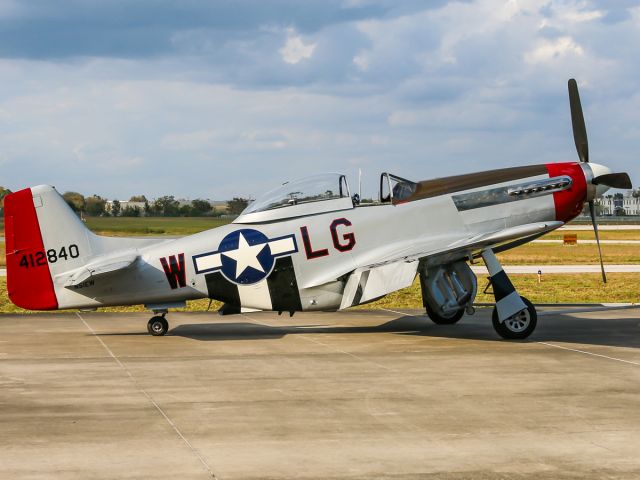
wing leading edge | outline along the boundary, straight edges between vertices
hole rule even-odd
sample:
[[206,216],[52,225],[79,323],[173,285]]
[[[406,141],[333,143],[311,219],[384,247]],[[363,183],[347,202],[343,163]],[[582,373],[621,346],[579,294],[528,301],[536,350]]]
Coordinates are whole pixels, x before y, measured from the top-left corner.
[[366,283],[373,281],[371,290],[367,292],[362,300],[375,298],[410,285],[415,277],[419,261],[428,260],[431,265],[444,264],[456,259],[467,257],[472,252],[500,245],[512,245],[512,248],[560,227],[565,223],[558,221],[550,221],[527,224],[467,237],[451,243],[443,248],[433,248],[433,241],[427,240],[421,243],[415,243],[410,247],[400,250],[391,258],[385,258],[376,263],[372,263],[358,268],[354,271],[330,272],[332,278],[318,277],[304,285],[306,288],[323,284],[345,275],[349,275],[345,289],[345,296],[349,295],[353,299],[359,293],[354,293],[362,282],[364,274],[373,276]]

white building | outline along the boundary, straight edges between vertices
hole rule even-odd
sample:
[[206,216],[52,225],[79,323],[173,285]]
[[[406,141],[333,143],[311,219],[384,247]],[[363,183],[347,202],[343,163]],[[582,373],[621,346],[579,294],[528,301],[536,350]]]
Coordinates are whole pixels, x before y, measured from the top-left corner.
[[621,197],[607,196],[595,200],[600,207],[600,215],[620,215],[631,216],[640,215],[640,197],[633,197],[630,192]]
[[[120,205],[120,215],[127,208],[133,208],[137,207],[140,211],[140,215],[143,216],[145,215],[144,207],[145,209],[145,202],[141,202],[133,201],[121,200],[123,201],[119,201]],[[107,200],[105,206],[105,211],[112,215],[113,209],[113,204],[114,200]]]

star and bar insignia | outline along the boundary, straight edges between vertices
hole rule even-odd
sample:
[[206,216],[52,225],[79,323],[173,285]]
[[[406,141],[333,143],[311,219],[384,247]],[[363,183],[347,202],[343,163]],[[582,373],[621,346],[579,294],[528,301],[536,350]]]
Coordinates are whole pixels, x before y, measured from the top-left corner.
[[298,251],[296,240],[293,234],[270,239],[262,232],[252,229],[241,229],[230,233],[223,238],[217,250],[210,252],[193,256],[194,267],[197,274],[220,271],[226,279],[233,283],[245,285],[254,284],[268,277],[274,267],[276,258],[285,256],[289,256]]

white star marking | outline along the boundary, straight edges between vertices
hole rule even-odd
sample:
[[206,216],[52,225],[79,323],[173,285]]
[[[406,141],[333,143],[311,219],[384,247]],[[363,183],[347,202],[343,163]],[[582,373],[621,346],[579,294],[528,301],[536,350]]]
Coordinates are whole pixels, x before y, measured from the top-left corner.
[[239,242],[237,250],[222,252],[222,255],[226,256],[236,261],[236,273],[235,277],[237,278],[249,267],[251,267],[265,274],[265,272],[257,257],[267,244],[266,243],[250,246],[241,232],[239,235]]

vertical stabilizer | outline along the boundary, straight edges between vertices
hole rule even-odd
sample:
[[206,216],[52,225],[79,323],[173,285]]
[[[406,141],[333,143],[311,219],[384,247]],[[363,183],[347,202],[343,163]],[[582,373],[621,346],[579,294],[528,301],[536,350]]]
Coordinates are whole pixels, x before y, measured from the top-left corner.
[[34,202],[33,194],[31,189],[25,189],[6,196],[4,202],[7,275],[7,288],[9,297],[14,304],[23,308],[38,310],[52,310],[58,307],[45,247]]
[[20,307],[32,310],[48,310],[57,309],[61,303],[56,292],[55,283],[56,275],[76,269],[86,263],[91,257],[104,252],[96,251],[104,242],[97,241],[97,237],[89,231],[63,198],[53,187],[44,185],[18,191],[5,197],[5,225],[7,268],[7,287],[9,296],[12,302]]
[[[4,198],[7,271],[7,285],[9,296],[14,304],[30,310],[51,310],[61,308],[76,308],[82,306],[94,306],[99,302],[93,298],[66,287],[77,286],[81,278],[87,278],[99,270],[103,272],[114,270],[114,258],[119,261],[118,265],[130,266],[138,256],[138,249],[158,242],[158,239],[141,239],[106,237],[96,235],[90,231],[57,191],[51,186],[43,185],[22,190],[8,195]],[[93,266],[91,270],[84,269],[88,264]]]

